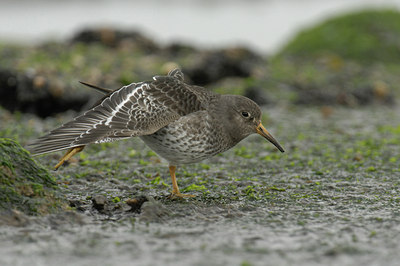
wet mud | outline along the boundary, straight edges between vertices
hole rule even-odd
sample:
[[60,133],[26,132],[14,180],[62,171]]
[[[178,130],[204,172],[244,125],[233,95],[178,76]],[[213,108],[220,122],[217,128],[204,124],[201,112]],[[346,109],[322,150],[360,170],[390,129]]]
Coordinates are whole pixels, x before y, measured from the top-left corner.
[[[138,139],[91,146],[54,174],[61,192],[67,198],[69,206],[63,211],[43,216],[28,216],[20,212],[11,210],[2,214],[0,221],[0,265],[7,265],[271,265],[396,265],[399,259],[400,214],[399,209],[399,166],[400,120],[398,107],[376,107],[353,109],[333,106],[328,113],[325,109],[279,105],[264,110],[264,125],[282,144],[287,152],[282,155],[262,138],[252,136],[227,152],[202,163],[179,167],[177,171],[178,182],[183,192],[195,194],[195,198],[180,200],[168,198],[172,188],[166,165]],[[0,131],[16,138],[23,145],[61,122],[69,119],[74,113],[42,120],[33,116],[15,116],[2,109],[0,113],[2,121],[18,121],[18,125],[12,128],[1,125]],[[56,164],[61,152],[37,157],[37,161],[49,170]]]

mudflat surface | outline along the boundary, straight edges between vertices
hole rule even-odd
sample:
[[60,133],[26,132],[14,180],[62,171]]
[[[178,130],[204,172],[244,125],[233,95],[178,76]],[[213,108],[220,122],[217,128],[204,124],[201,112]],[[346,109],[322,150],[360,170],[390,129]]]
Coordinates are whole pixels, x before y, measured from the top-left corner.
[[[338,107],[327,109],[287,106],[278,104],[264,110],[264,125],[285,147],[286,153],[281,153],[259,136],[249,137],[231,150],[202,163],[179,167],[177,175],[180,188],[187,193],[196,194],[195,198],[176,200],[168,198],[171,187],[167,166],[138,139],[88,147],[67,166],[54,173],[63,193],[68,199],[71,210],[42,217],[28,217],[18,213],[10,214],[14,222],[0,227],[0,265],[319,265],[396,265],[400,259],[399,248],[400,230],[399,163],[400,125],[399,108],[378,106],[355,109]],[[19,140],[22,145],[73,117],[73,113],[43,120],[29,115],[11,114],[1,109],[0,134]],[[55,165],[62,152],[35,158],[48,169]],[[133,202],[146,201],[135,209]]]

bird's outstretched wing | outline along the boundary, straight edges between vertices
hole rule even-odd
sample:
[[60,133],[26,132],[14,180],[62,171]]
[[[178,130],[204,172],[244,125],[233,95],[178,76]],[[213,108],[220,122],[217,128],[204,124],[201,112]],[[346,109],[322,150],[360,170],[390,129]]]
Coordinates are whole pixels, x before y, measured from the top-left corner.
[[157,76],[151,81],[130,84],[112,92],[99,104],[71,121],[53,130],[46,135],[41,137],[26,147],[33,154],[41,154],[86,145],[92,143],[97,143],[108,142],[124,138],[151,134],[181,117],[193,112],[205,109],[205,99],[213,95],[197,87],[188,85],[183,82],[183,73],[179,70],[173,70],[166,76]]

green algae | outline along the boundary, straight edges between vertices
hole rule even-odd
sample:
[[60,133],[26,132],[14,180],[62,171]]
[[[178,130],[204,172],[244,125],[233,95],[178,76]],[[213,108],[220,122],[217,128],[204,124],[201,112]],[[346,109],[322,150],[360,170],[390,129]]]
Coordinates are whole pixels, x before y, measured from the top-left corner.
[[304,30],[301,32],[281,50],[280,55],[304,58],[311,60],[325,54],[348,60],[354,60],[363,63],[381,62],[396,63],[400,58],[400,51],[397,44],[400,42],[400,12],[393,10],[366,10],[338,16],[337,16],[309,29]]

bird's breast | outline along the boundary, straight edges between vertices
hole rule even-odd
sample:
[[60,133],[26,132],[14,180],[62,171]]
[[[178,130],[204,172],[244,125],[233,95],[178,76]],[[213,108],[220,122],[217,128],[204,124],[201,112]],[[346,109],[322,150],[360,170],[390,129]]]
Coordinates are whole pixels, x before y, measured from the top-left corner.
[[203,110],[190,115],[183,117],[176,121],[162,128],[153,134],[140,137],[148,146],[160,156],[168,161],[170,164],[175,165],[198,162],[211,157],[232,147],[231,143],[218,123],[213,121]]

